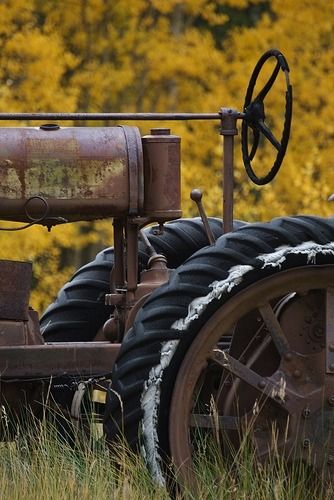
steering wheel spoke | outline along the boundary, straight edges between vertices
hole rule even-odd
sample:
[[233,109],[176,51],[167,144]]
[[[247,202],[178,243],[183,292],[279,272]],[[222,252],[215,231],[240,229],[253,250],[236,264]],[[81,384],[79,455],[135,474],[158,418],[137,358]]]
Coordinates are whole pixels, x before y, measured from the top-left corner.
[[264,101],[265,98],[272,87],[278,75],[280,69],[280,65],[278,61],[270,77],[267,82],[254,100],[255,101]]
[[263,120],[259,120],[257,124],[258,128],[262,133],[277,150],[278,151],[280,151],[281,145],[281,144],[275,137],[269,128],[265,123]]
[[250,160],[251,162],[255,155],[256,154],[259,143],[260,133],[258,129],[253,129],[253,142],[251,151],[249,155]]

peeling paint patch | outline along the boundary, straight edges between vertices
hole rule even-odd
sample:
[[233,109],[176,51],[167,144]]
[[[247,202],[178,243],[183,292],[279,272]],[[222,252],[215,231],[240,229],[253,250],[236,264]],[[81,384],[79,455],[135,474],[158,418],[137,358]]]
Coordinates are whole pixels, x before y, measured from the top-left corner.
[[[230,268],[228,277],[220,281],[215,281],[208,287],[213,289],[206,295],[195,299],[189,304],[187,316],[175,321],[170,328],[181,331],[186,330],[191,322],[199,318],[208,305],[215,299],[219,300],[223,294],[229,293],[233,288],[241,283],[244,278],[255,267],[248,265],[237,265]],[[307,264],[315,264],[317,255],[325,255],[330,254],[334,255],[334,242],[330,242],[324,245],[309,241],[293,247],[289,246],[280,246],[271,253],[258,255],[255,260],[262,262],[262,266],[258,269],[264,269],[268,267],[281,267],[288,256],[292,254],[299,255],[303,255],[308,256],[306,260]]]
[[166,367],[168,367],[177,347],[179,340],[170,340],[172,341],[163,342],[161,352],[160,363],[151,369],[147,380],[145,383],[143,392],[141,398],[141,404],[144,414],[141,423],[141,427],[144,445],[142,449],[142,453],[154,479],[160,485],[165,486],[165,481],[161,467],[161,458],[158,449],[159,447],[157,429],[158,411],[160,402],[161,384],[163,373]]

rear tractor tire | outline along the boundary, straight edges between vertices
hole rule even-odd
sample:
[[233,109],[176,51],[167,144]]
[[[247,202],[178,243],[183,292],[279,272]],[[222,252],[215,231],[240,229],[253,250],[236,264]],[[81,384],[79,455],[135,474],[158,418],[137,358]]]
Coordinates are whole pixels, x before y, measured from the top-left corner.
[[[43,336],[46,342],[63,342],[90,341],[94,340],[99,331],[112,312],[112,308],[104,304],[104,295],[110,291],[110,275],[114,262],[114,249],[110,247],[98,253],[93,261],[81,267],[65,285],[60,290],[55,301],[46,309],[41,318],[40,323]],[[159,235],[159,228],[155,225],[145,230],[149,240],[157,252],[166,256],[168,268],[175,269],[195,252],[208,244],[207,238],[203,228],[203,224],[199,218],[192,219],[181,219],[165,224],[163,233]],[[139,241],[139,271],[145,269],[148,261],[149,255],[143,244]],[[214,235],[217,239],[222,233],[222,220],[214,218],[209,218],[209,224]],[[246,223],[239,221],[234,221],[234,228],[240,227]]]
[[[78,270],[71,279],[59,292],[55,302],[50,305],[41,317],[40,323],[43,336],[46,342],[70,342],[91,341],[101,338],[100,331],[103,325],[113,312],[113,308],[104,304],[104,295],[110,291],[110,274],[114,261],[114,248],[106,248],[97,254],[95,259]],[[176,268],[195,252],[208,244],[202,221],[198,218],[193,219],[181,219],[165,224],[163,233],[159,234],[159,229],[156,225],[145,230],[149,240],[157,252],[166,255],[168,268]],[[64,411],[65,415],[73,414],[73,397],[83,397],[83,393],[78,385],[81,381],[74,377],[65,377],[54,379],[51,389],[51,395],[58,414]],[[148,261],[149,255],[143,244],[139,241],[139,271],[145,269]],[[211,217],[208,222],[214,235],[217,239],[222,233],[222,221]],[[67,429],[66,419],[56,418],[61,427],[65,429],[67,434],[72,434]],[[87,386],[85,398],[86,403],[92,388]],[[233,226],[237,228],[245,224],[240,221],[235,221]],[[78,407],[74,413],[78,414]]]
[[172,466],[179,482],[194,488],[196,462],[201,443],[212,440],[224,460],[230,459],[231,446],[237,451],[247,431],[259,461],[265,461],[272,450],[274,428],[277,453],[289,462],[300,461],[310,463],[317,471],[334,476],[334,463],[330,458],[334,451],[333,417],[334,374],[326,372],[326,336],[330,336],[332,328],[329,320],[334,310],[334,220],[302,216],[275,219],[268,224],[251,224],[219,238],[215,246],[202,249],[176,270],[168,283],[154,292],[138,313],[133,327],[126,335],[112,373],[112,390],[108,391],[104,429],[111,446],[121,437],[126,439],[131,447],[141,451],[154,478],[161,484],[165,484]]

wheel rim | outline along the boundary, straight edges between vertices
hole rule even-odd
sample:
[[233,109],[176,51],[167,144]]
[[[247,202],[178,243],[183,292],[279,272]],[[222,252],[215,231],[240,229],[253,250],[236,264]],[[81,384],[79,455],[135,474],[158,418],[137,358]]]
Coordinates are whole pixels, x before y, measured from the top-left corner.
[[[221,436],[222,432],[235,438],[235,434],[242,436],[246,423],[259,460],[264,460],[269,456],[271,434],[269,424],[277,423],[277,451],[289,461],[298,460],[310,463],[319,471],[324,469],[326,475],[334,475],[334,436],[330,435],[334,416],[334,374],[326,373],[326,338],[329,349],[334,347],[331,319],[334,315],[334,266],[313,266],[284,271],[255,283],[233,297],[216,311],[200,330],[185,356],[177,375],[170,407],[169,436],[171,456],[178,479],[181,484],[192,487],[196,484],[191,436],[194,427],[213,430]],[[208,409],[204,412],[199,410],[199,403],[205,402],[199,386],[212,368],[216,367],[219,389],[214,392],[215,415]],[[233,327],[234,333],[229,353],[219,350],[219,340],[225,335],[230,335]],[[238,353],[238,345],[243,337],[254,340],[254,333],[259,339],[246,352],[244,346]],[[260,318],[262,327],[249,320],[252,314]],[[289,298],[275,309],[274,305],[284,297]],[[248,338],[242,323],[248,319]]]

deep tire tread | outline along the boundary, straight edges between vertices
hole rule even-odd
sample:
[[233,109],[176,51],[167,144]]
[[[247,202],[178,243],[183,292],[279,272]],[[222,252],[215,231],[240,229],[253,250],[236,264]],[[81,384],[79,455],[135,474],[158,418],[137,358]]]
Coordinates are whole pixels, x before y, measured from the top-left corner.
[[[104,305],[104,295],[109,292],[110,280],[110,273],[112,269],[114,258],[114,249],[109,247],[98,253],[93,261],[80,268],[71,279],[59,292],[56,299],[47,309],[41,317],[41,328],[46,342],[83,341],[93,340],[96,334],[112,312],[112,308]],[[169,268],[176,268],[195,252],[208,244],[201,220],[197,218],[192,219],[182,219],[166,224],[163,235],[157,235],[158,227],[154,226],[146,229],[148,238],[157,252],[166,255]],[[143,244],[139,241],[139,270],[146,268],[149,255]],[[220,219],[210,218],[209,223],[215,237],[218,238],[222,233],[222,223]],[[246,224],[240,221],[235,221],[235,228]],[[95,308],[94,315],[89,311]]]
[[[168,400],[171,396],[174,377],[185,353],[204,319],[195,319],[185,333],[170,328],[174,321],[187,315],[189,305],[194,297],[203,296],[210,292],[214,276],[227,276],[232,267],[237,264],[252,266],[249,272],[249,280],[253,282],[263,277],[280,271],[280,266],[265,268],[259,256],[276,252],[278,248],[286,246],[292,249],[309,241],[322,245],[334,241],[334,220],[315,217],[300,216],[302,217],[282,217],[265,224],[259,223],[244,226],[235,232],[221,237],[217,240],[216,245],[199,250],[171,276],[169,283],[156,290],[138,313],[133,328],[124,338],[119,356],[112,373],[112,386],[122,399],[124,416],[137,408],[138,420],[132,422],[132,426],[125,428],[125,436],[130,445],[138,446],[138,440],[133,437],[139,435],[141,412],[141,399],[146,381],[154,364],[150,354],[156,353],[157,338],[161,343],[167,340],[180,340],[171,364],[165,371],[164,378],[167,382],[164,395],[164,413],[168,412]],[[105,430],[108,440],[112,442],[119,435],[121,423],[116,421],[115,415],[119,415],[119,401],[109,392],[105,417]],[[307,265],[307,256],[292,251],[285,266]],[[208,317],[215,305],[209,304],[204,316]],[[137,370],[139,366],[142,380],[138,383],[139,375]],[[216,303],[229,299],[215,299]],[[247,286],[248,275],[242,286]],[[229,295],[238,291],[238,285]],[[329,259],[334,262],[333,254]],[[160,362],[159,353],[156,363]],[[165,428],[169,424],[165,420]]]

